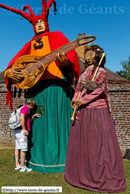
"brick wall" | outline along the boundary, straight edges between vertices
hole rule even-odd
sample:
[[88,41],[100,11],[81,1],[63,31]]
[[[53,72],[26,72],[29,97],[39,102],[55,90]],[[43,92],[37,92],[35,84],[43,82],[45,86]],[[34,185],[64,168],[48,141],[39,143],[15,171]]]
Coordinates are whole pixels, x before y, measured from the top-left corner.
[[[125,84],[126,85],[120,84],[109,84],[109,91],[110,103],[112,114],[113,117],[116,123],[116,131],[118,140],[121,150],[124,150],[124,152],[126,148],[130,148],[130,86]],[[11,132],[11,136],[10,134],[10,130],[8,126],[8,121],[11,111],[7,105],[6,107],[6,89],[5,85],[0,85],[0,145],[3,145],[14,146],[14,136],[12,130]],[[22,93],[21,98],[14,98],[13,103],[14,110],[18,105],[26,103],[25,102],[24,93]],[[18,95],[19,94],[15,95],[18,96]]]
[[109,84],[109,91],[110,103],[112,115],[116,123],[116,132],[119,144],[121,149],[124,150],[127,148],[129,148],[130,150],[130,86],[125,84]]

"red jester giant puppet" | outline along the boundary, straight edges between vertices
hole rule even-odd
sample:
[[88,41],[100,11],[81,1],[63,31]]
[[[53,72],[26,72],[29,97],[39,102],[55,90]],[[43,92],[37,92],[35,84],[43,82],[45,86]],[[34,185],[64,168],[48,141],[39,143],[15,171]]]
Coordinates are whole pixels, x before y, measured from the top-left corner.
[[[77,80],[80,74],[80,69],[78,59],[76,52],[73,50],[67,54],[62,53],[58,54],[55,61],[50,64],[40,80],[37,85],[27,90],[27,99],[31,98],[35,100],[42,113],[42,117],[34,119],[32,127],[32,132],[31,137],[29,143],[29,149],[26,156],[26,159],[29,163],[29,167],[36,171],[41,172],[45,172],[49,173],[56,172],[62,172],[64,171],[68,138],[70,126],[70,120],[72,113],[70,106],[71,101],[73,93],[71,85],[74,75]],[[49,32],[48,17],[50,5],[54,4],[54,11],[56,11],[56,4],[55,0],[50,0],[46,4],[46,0],[42,0],[42,15],[35,16],[34,12],[29,5],[24,6],[22,10],[23,11],[16,9],[0,4],[0,7],[9,10],[18,14],[25,18],[31,23],[32,23],[35,35],[18,53],[10,62],[5,72],[5,78],[8,91],[6,98],[8,103],[12,109],[12,101],[11,90],[12,80],[16,82],[23,76],[18,70],[18,69],[12,66],[16,60],[20,57],[24,55],[45,55],[68,43],[68,39],[59,31]],[[24,11],[28,8],[29,14]],[[40,44],[36,42],[40,40]],[[41,46],[36,46],[39,44]]]

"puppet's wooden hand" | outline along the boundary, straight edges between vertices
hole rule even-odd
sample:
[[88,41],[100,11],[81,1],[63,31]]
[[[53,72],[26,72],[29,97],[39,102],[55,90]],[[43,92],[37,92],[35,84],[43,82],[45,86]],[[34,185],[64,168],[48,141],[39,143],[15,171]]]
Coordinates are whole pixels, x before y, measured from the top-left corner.
[[19,67],[16,67],[9,69],[6,75],[6,77],[14,80],[14,81],[18,82],[24,77],[22,73],[20,72],[20,68]]
[[63,66],[68,66],[70,63],[68,59],[64,53],[58,53],[56,56],[56,60]]
[[75,101],[71,101],[70,107],[71,106],[74,110],[75,106]]
[[83,104],[81,100],[82,99],[80,99],[76,101],[75,105],[77,106],[81,106]]

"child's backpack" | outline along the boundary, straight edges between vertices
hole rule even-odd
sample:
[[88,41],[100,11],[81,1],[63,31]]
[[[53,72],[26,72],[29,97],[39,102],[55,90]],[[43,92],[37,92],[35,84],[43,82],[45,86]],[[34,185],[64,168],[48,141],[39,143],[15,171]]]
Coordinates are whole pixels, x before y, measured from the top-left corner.
[[21,126],[20,121],[20,111],[22,107],[23,109],[23,106],[19,108],[14,110],[11,114],[9,120],[8,124],[10,128],[14,130],[15,129],[19,128]]

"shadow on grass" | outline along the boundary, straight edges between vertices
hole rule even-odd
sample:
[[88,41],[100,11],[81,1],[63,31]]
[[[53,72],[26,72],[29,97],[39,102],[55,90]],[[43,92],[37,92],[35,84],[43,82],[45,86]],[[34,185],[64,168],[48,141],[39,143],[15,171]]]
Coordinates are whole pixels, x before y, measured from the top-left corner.
[[[62,193],[65,194],[98,194],[98,192],[94,192],[77,188],[72,186],[68,184],[64,181],[64,173],[41,173],[33,171],[29,173],[21,173],[18,171],[14,171],[15,163],[13,159],[14,153],[14,149],[8,150],[10,149],[2,149],[4,150],[0,150],[0,187],[3,186],[62,186]],[[130,194],[130,161],[128,160],[123,160],[124,162],[126,176],[127,184],[127,189],[124,193],[123,191],[122,194]]]

